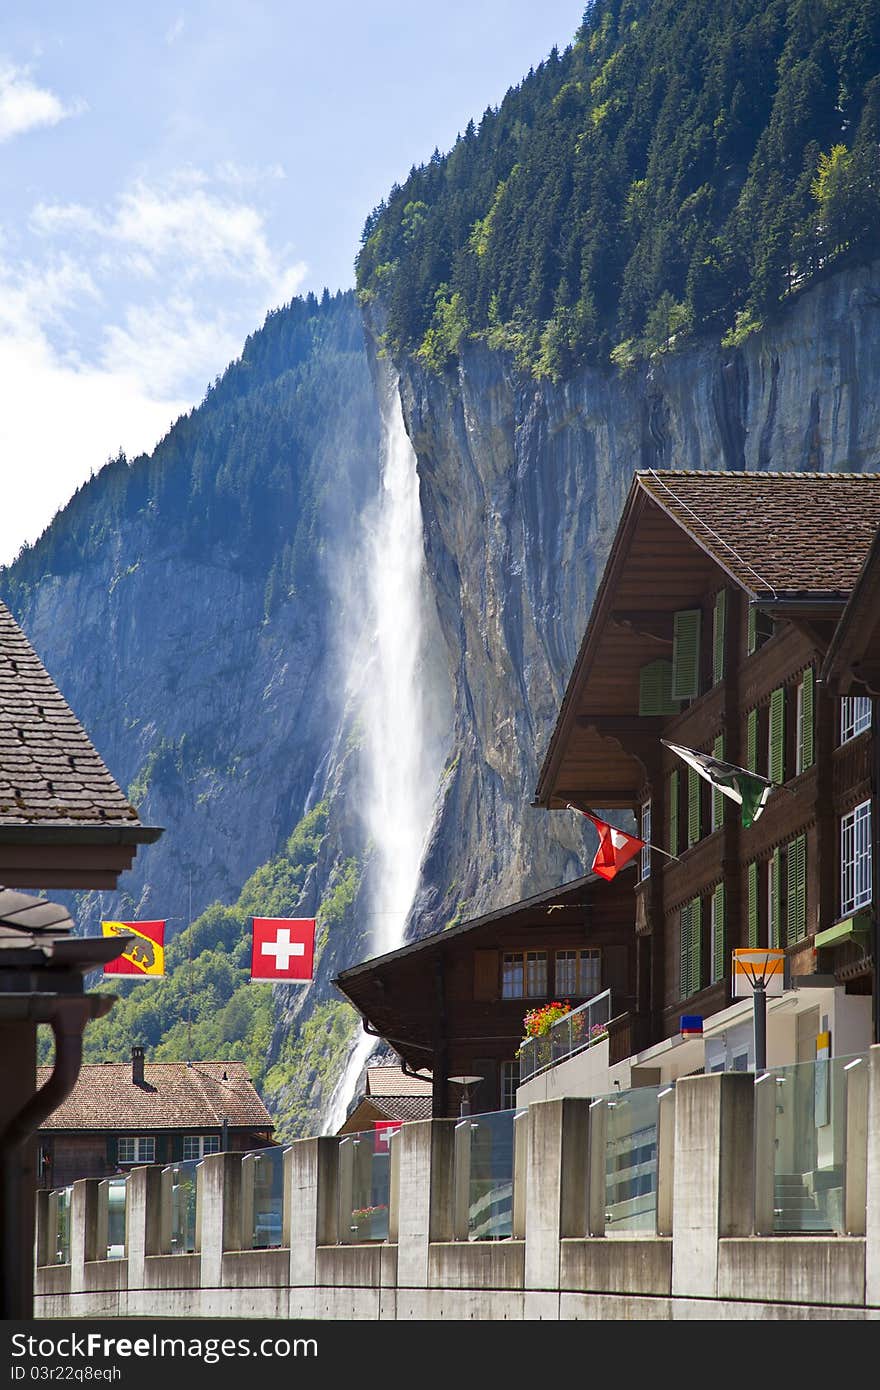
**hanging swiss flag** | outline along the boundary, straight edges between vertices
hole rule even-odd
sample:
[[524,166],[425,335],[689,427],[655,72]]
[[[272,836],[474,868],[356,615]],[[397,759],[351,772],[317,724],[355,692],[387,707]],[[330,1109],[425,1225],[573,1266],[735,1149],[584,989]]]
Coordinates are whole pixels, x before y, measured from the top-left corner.
[[591,871],[608,880],[613,879],[619,870],[627,864],[643,847],[647,842],[623,831],[588,812],[570,805],[568,809],[576,811],[592,822],[599,835],[599,844],[591,866]]
[[391,1119],[382,1119],[373,1121],[374,1129],[374,1153],[390,1153],[390,1140],[393,1134],[397,1133],[401,1127],[401,1122]]
[[253,932],[251,978],[255,981],[285,981],[297,983],[309,983],[313,978],[315,919],[274,919],[253,917]]

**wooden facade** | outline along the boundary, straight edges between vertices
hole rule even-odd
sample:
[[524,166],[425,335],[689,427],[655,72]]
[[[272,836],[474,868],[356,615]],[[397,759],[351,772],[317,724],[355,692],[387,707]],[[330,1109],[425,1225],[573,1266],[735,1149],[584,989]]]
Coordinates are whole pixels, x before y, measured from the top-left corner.
[[[652,473],[636,475],[539,780],[535,803],[551,810],[567,803],[630,810],[651,827],[645,837],[677,858],[652,855],[649,875],[638,880],[631,909],[637,952],[637,1013],[654,1043],[676,1034],[681,1014],[711,1016],[731,1003],[731,952],[734,947],[784,946],[788,978],[829,976],[849,993],[871,993],[874,965],[870,941],[871,901],[855,908],[841,897],[846,818],[861,818],[872,797],[872,737],[868,727],[842,742],[841,701],[818,677],[853,581],[880,520],[880,480],[853,474],[851,506],[844,474],[828,489],[812,475],[771,475]],[[739,806],[716,791],[660,739],[748,768],[777,783],[756,823],[744,829]]]
[[[442,931],[342,972],[332,982],[359,1010],[367,1030],[389,1042],[410,1070],[433,1075],[432,1112],[435,1118],[458,1115],[460,1092],[449,1080],[457,1076],[481,1077],[468,1096],[472,1113],[511,1107],[518,1077],[517,1050],[523,1037],[526,1011],[561,997],[575,1006],[608,988],[617,1032],[630,1040],[632,1012],[636,1001],[636,953],[632,922],[632,868],[631,864],[609,883],[590,874],[556,889]],[[565,990],[562,969],[571,970],[572,954],[595,983],[584,994]],[[536,957],[532,978],[533,993],[528,993],[529,956]],[[522,961],[522,990],[517,991],[517,962]]]

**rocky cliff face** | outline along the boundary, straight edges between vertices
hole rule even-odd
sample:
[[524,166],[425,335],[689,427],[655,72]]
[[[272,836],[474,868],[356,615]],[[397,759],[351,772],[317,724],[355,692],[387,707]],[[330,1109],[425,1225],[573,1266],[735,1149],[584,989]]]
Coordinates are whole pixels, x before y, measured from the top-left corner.
[[[560,385],[526,379],[480,342],[468,342],[443,378],[423,370],[410,359],[398,364],[405,423],[418,458],[426,549],[455,695],[455,731],[451,773],[426,872],[429,881],[457,885],[458,911],[466,917],[579,875],[591,862],[584,832],[569,813],[540,811],[530,805],[539,770],[634,470],[648,468],[861,471],[880,467],[880,265],[841,272],[793,300],[778,321],[733,349],[705,345],[618,371],[585,370]],[[369,305],[366,318],[374,341],[383,327],[375,305]]]

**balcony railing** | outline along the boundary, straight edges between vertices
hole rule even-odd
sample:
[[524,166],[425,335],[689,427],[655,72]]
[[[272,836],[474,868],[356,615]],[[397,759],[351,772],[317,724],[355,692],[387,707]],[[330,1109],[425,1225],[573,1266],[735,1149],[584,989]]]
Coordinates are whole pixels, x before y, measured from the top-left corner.
[[519,1051],[520,1069],[520,1084],[560,1061],[572,1056],[607,1038],[611,1016],[611,990],[605,990],[556,1021],[544,1035],[523,1041]]

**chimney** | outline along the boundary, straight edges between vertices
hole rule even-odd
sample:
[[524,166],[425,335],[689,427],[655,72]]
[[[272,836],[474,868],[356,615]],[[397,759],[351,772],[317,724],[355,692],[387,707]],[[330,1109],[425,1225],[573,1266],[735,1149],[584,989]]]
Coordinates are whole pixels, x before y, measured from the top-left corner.
[[143,1046],[132,1046],[131,1051],[132,1073],[132,1083],[135,1085],[144,1085],[144,1050]]

